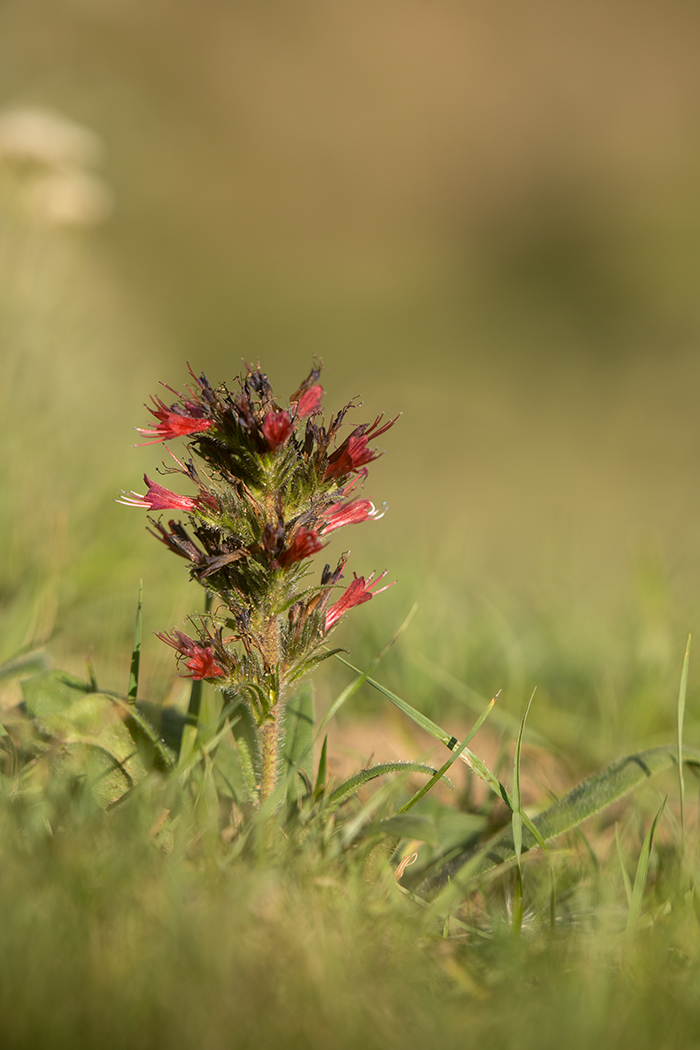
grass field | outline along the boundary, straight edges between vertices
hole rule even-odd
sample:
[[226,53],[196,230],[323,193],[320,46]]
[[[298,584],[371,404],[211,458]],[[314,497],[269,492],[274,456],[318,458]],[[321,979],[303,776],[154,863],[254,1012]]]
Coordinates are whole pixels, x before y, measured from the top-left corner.
[[[539,849],[523,855],[521,882],[511,859],[502,869],[450,874],[450,882],[412,878],[412,863],[396,881],[401,862],[418,853],[418,868],[446,851],[470,850],[513,820],[503,800],[459,761],[449,770],[454,789],[438,783],[417,807],[414,821],[362,837],[406,803],[422,782],[409,774],[376,780],[328,820],[318,815],[273,830],[209,779],[205,757],[183,778],[153,771],[121,805],[102,809],[84,783],[96,774],[77,742],[35,748],[17,720],[22,681],[52,663],[84,678],[89,657],[102,688],[126,694],[139,573],[145,580],[145,626],[139,699],[182,711],[190,691],[151,635],[202,604],[160,553],[142,545],[140,512],[112,505],[104,477],[81,506],[79,490],[93,459],[110,444],[106,423],[64,479],[56,479],[52,444],[43,462],[31,442],[47,436],[14,432],[23,459],[5,459],[23,508],[6,504],[5,537],[11,553],[4,581],[3,659],[25,650],[36,662],[4,678],[5,761],[2,782],[2,994],[7,1046],[385,1046],[462,1045],[694,1046],[698,1021],[698,785],[691,764],[685,774],[684,834],[681,830],[677,765],[671,764],[573,830],[550,839],[549,865]],[[374,678],[461,740],[499,688],[497,707],[471,745],[533,819],[588,774],[640,748],[675,744],[685,629],[693,615],[693,589],[666,568],[659,552],[635,555],[630,570],[578,589],[582,564],[564,569],[564,545],[531,558],[531,579],[473,564],[454,535],[441,551],[425,542],[431,515],[400,523],[401,494],[355,558],[388,566],[400,584],[357,612],[342,637],[356,665],[365,668],[401,626],[417,599],[414,617],[373,672]],[[364,685],[329,727],[330,789],[370,763],[419,759],[437,768],[450,753],[383,696]],[[339,663],[316,675],[316,709],[320,714],[355,676]],[[468,517],[468,498],[449,491],[450,461],[439,479],[426,479],[428,493],[442,488],[461,521]],[[209,739],[222,703],[209,685],[205,691],[201,741]],[[696,675],[691,673],[685,720],[685,741],[697,739]],[[521,717],[533,687],[537,686],[516,775],[513,764]],[[56,490],[73,490],[74,521],[62,522]],[[82,390],[88,418],[105,420],[102,400]],[[384,527],[403,537],[400,545],[374,539]],[[87,433],[74,416],[63,442]],[[651,842],[648,833],[665,797],[667,801]],[[46,410],[46,428],[62,413]],[[31,462],[33,483],[22,485]]]

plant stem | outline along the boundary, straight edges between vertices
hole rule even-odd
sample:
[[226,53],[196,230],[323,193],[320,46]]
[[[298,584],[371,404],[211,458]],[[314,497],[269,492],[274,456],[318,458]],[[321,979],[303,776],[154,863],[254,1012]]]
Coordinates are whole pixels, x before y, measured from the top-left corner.
[[262,770],[260,790],[260,799],[262,804],[275,789],[277,778],[277,764],[281,706],[281,684],[277,679],[279,660],[279,624],[276,616],[271,616],[264,631],[264,657],[268,670],[268,691],[270,706],[268,718],[262,726]]
[[262,728],[262,771],[260,793],[261,803],[265,801],[273,791],[276,785],[279,724],[277,706],[271,712],[272,720],[265,723]]

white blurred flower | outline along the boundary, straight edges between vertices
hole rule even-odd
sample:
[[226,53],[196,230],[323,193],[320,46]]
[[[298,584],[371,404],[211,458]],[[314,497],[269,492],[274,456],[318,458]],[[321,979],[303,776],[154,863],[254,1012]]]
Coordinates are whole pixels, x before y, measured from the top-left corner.
[[50,167],[74,166],[78,167],[93,166],[102,159],[102,147],[98,136],[88,129],[51,110],[34,107],[12,107],[0,113],[0,157],[21,162],[27,162]]
[[100,140],[95,133],[58,113],[42,108],[16,107],[0,112],[0,166],[10,169],[12,192],[21,207],[32,220],[52,226],[90,226],[105,220],[113,209],[113,196],[106,183],[89,169],[99,162],[103,152]]

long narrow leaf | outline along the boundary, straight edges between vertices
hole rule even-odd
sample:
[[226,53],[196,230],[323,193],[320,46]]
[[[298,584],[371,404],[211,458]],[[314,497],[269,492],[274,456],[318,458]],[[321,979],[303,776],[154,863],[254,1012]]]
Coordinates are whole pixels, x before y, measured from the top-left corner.
[[327,770],[327,750],[328,738],[326,734],[324,739],[319,760],[316,780],[314,790],[314,798],[319,799],[325,793]]
[[233,744],[238,753],[245,785],[249,802],[254,804],[258,801],[257,786],[253,762],[247,740],[243,735],[238,736],[234,735],[233,740]]
[[137,699],[140,667],[140,663],[142,639],[142,604],[143,580],[140,580],[139,589],[139,593],[135,623],[134,640],[133,644],[128,688],[127,695],[130,703],[135,704]]
[[[417,725],[451,750],[459,743],[455,736],[451,736],[436,723],[420,712],[390,690],[370,677],[366,677],[366,682],[387,698]],[[508,807],[512,810],[512,801],[505,787],[480,759],[466,747],[461,754],[462,760],[501,797]],[[336,656],[338,660],[357,674],[363,674],[359,670],[342,657]]]
[[350,697],[355,694],[368,679],[372,672],[387,653],[409,626],[418,608],[418,603],[414,603],[405,619],[391,638],[370,663],[365,672],[358,672],[358,677],[345,688],[337,698],[320,722],[316,732],[316,737],[320,735],[326,724],[331,720]]
[[428,782],[420,788],[404,806],[399,808],[398,813],[406,813],[442,778],[457,758],[461,756],[462,752],[481,727],[492,710],[496,701],[494,697],[462,742],[452,752],[450,757],[437,772],[435,772]]
[[630,906],[626,930],[628,934],[632,933],[636,927],[640,915],[644,892],[646,885],[652,846],[657,827],[666,805],[668,794],[664,799],[645,838],[638,863],[632,890]]
[[[541,839],[546,842],[567,832],[613,803],[650,778],[677,763],[676,745],[669,745],[645,750],[616,760],[603,770],[585,779],[565,796],[534,819],[531,823]],[[444,865],[437,876],[433,876],[420,887],[423,892],[433,892],[448,880],[452,879],[452,891],[457,891],[468,880],[479,877],[514,858],[515,852],[511,827],[506,827],[477,851],[464,851]],[[700,750],[686,746],[683,750],[683,760],[700,768]],[[523,838],[523,853],[531,848],[538,842],[528,826],[529,822],[524,821]]]
[[520,870],[520,860],[522,849],[522,828],[523,818],[521,804],[520,774],[522,741],[526,720],[535,695],[533,691],[520,724],[516,742],[514,758],[512,827],[514,846],[517,866]]
[[313,740],[314,718],[313,695],[310,683],[305,683],[287,703],[285,711],[283,755],[285,770],[302,770],[310,780],[313,774]]
[[383,775],[396,772],[417,772],[431,775],[436,772],[433,768],[420,763],[408,761],[384,763],[362,770],[339,786],[331,795],[328,802],[327,812],[332,813],[344,802],[355,794],[363,785],[371,780]]
[[512,832],[517,869],[512,918],[514,935],[519,935],[522,924],[524,902],[523,879],[521,861],[523,816],[521,804],[521,794],[520,775],[522,738],[528,714],[535,694],[534,689],[519,726],[514,756],[512,827]]
[[619,827],[616,823],[615,831],[617,851],[621,869],[626,896],[629,909],[632,905],[632,884],[627,870],[622,847],[619,831]]
[[685,843],[685,797],[683,767],[681,759],[683,752],[683,730],[690,654],[691,638],[689,634],[684,660],[681,677],[677,709],[677,757],[679,784],[681,836],[683,847]]

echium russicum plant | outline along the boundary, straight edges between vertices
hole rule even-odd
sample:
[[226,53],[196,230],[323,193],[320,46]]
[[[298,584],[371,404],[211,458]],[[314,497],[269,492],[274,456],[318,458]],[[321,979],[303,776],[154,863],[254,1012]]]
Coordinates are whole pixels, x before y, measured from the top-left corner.
[[124,493],[120,502],[152,511],[182,511],[187,520],[149,518],[150,532],[175,554],[189,562],[189,575],[208,591],[210,611],[193,620],[193,637],[177,629],[157,635],[175,650],[183,673],[194,679],[210,681],[245,700],[259,729],[261,748],[260,798],[263,802],[275,788],[285,700],[290,686],[330,654],[325,640],[348,611],[387,588],[378,586],[386,575],[354,576],[347,586],[341,585],[348,554],[342,554],[335,568],[325,565],[318,583],[309,583],[309,559],[324,548],[334,531],[381,516],[370,501],[356,495],[370,464],[380,453],[369,445],[397,420],[356,425],[341,441],[340,434],[347,412],[358,405],[354,400],[326,420],[321,407],[324,392],[318,381],[320,370],[315,367],[283,408],[260,366],[239,376],[235,392],[223,384],[214,388],[202,373],[183,395],[166,387],[178,399],[170,406],[156,396],[148,408],[157,422],[149,428],[137,428],[150,445],[185,437],[189,454],[162,467],[161,474],[182,474],[195,487],[192,495],[179,494],[145,476],[146,494]]

